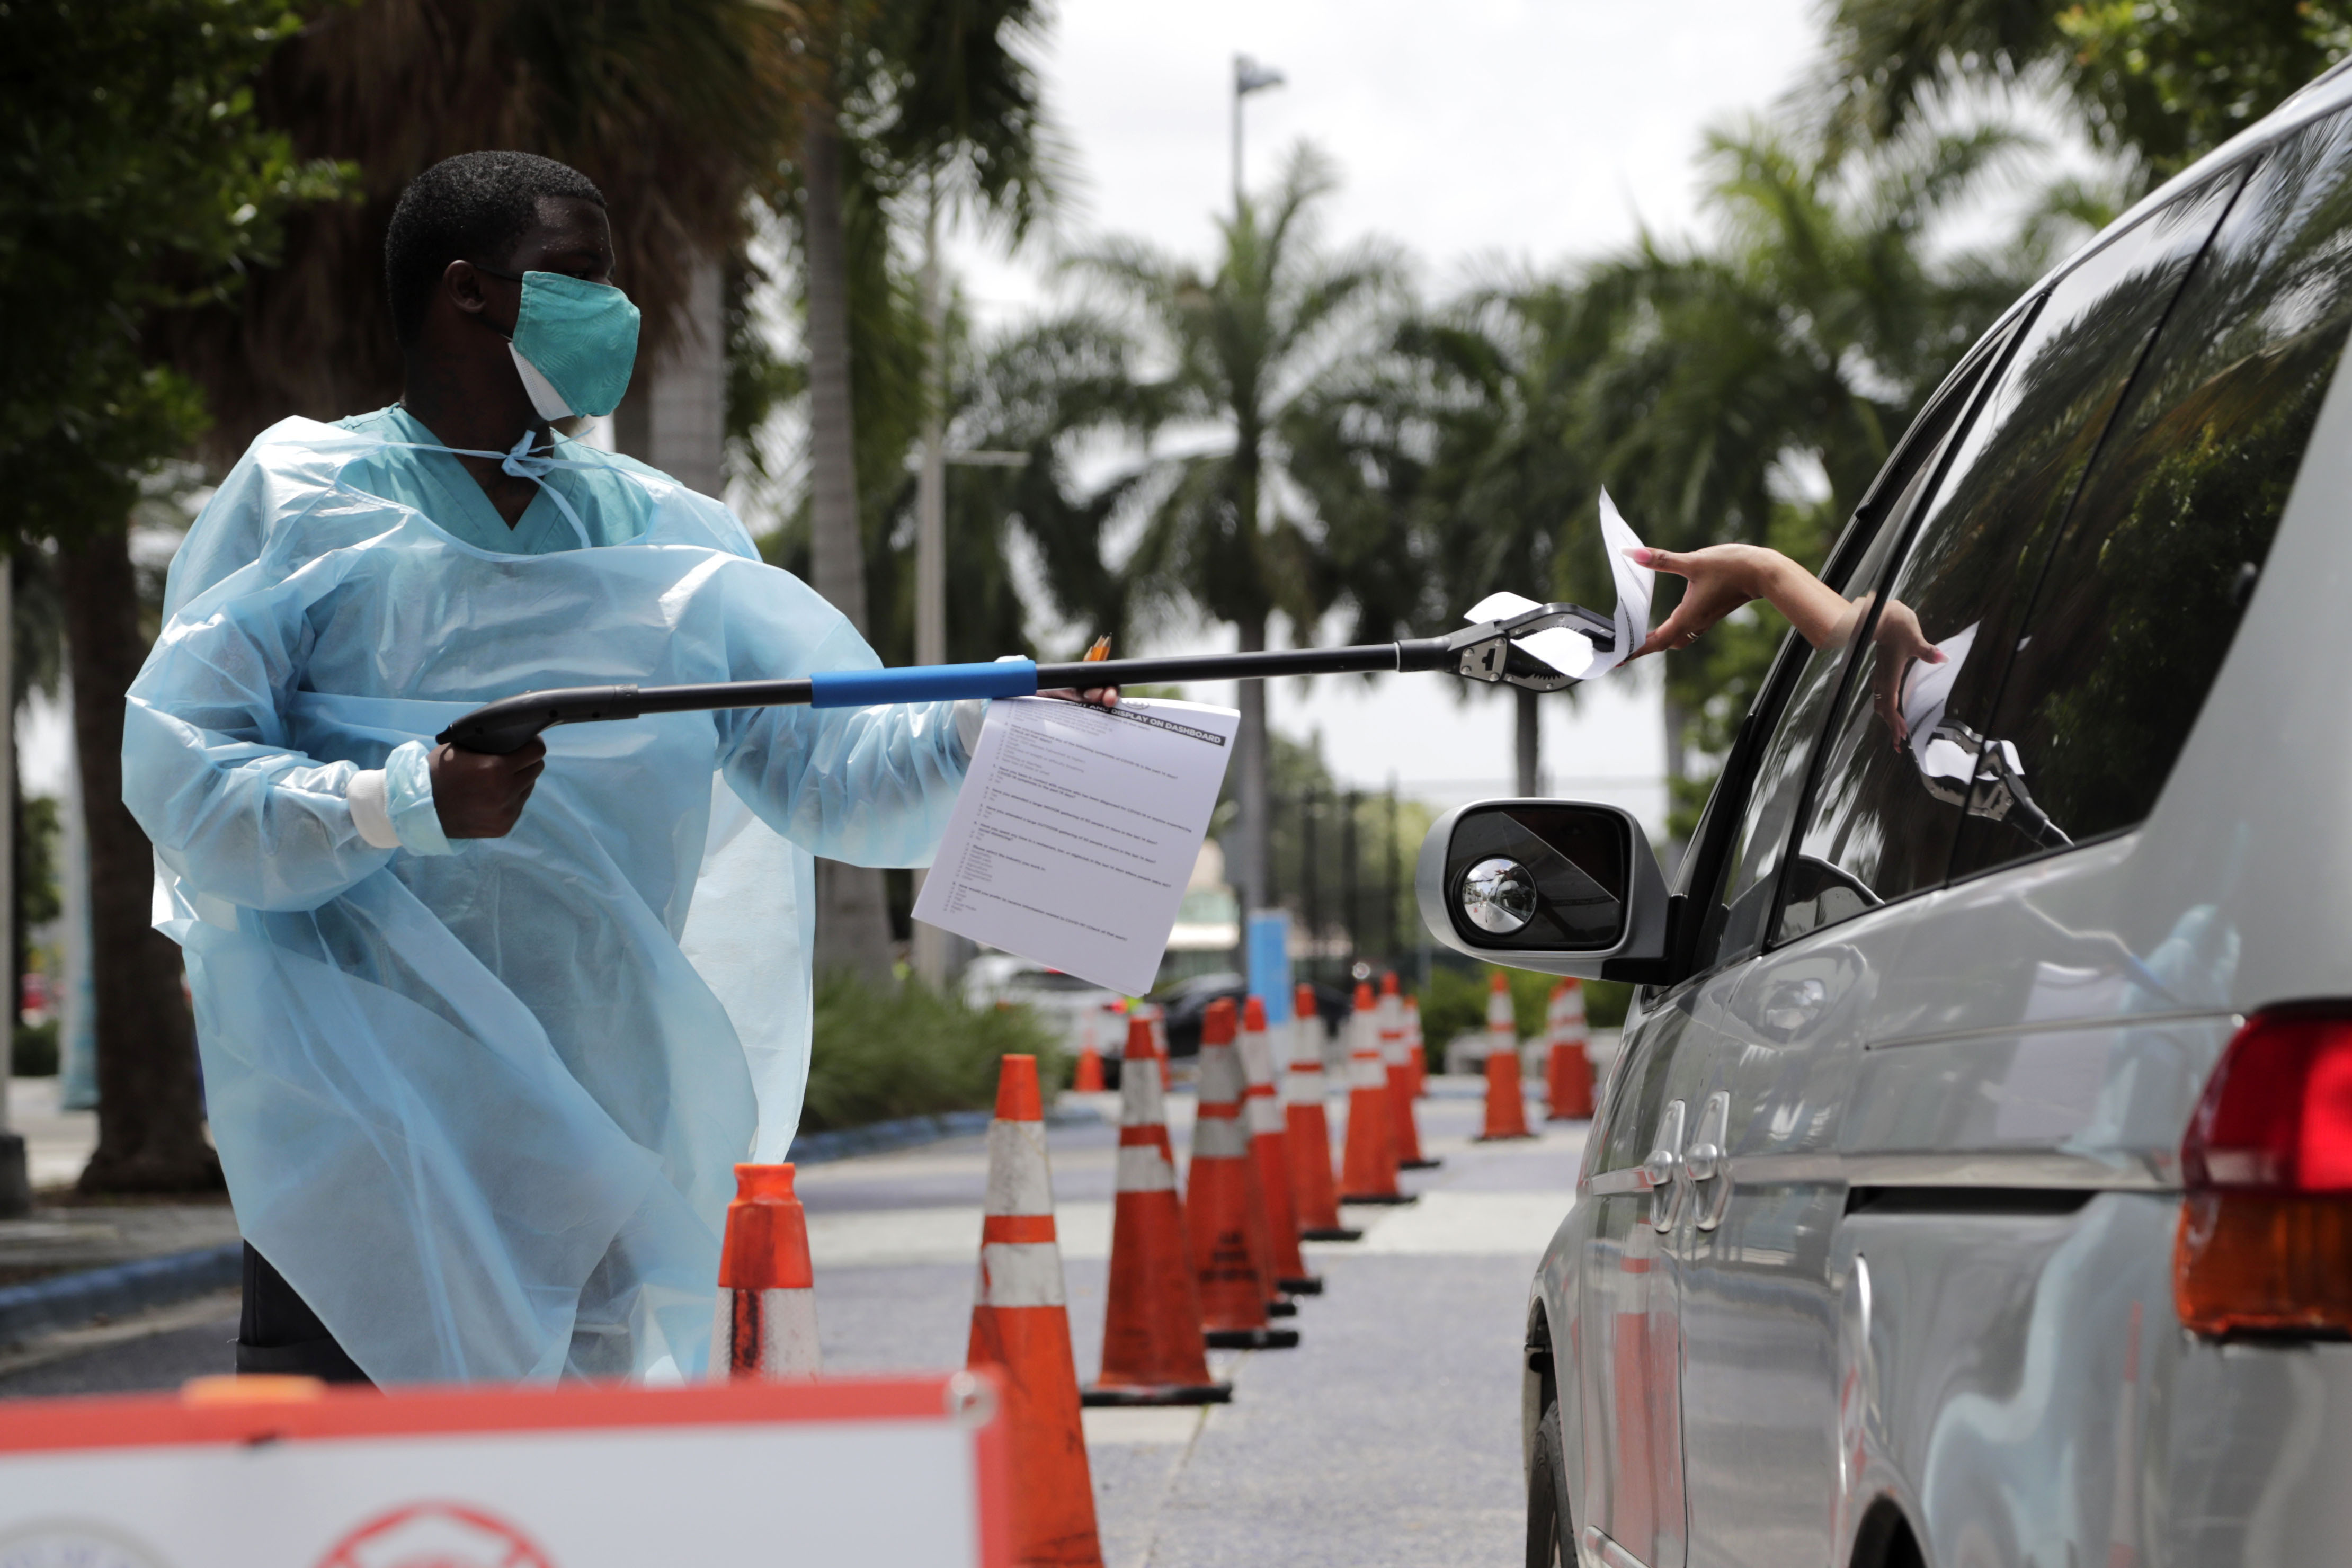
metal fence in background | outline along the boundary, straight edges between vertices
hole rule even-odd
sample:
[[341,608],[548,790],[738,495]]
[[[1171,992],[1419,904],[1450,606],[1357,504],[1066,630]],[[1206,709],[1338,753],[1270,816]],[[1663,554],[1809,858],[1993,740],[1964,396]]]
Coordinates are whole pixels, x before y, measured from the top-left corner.
[[[1274,795],[1269,829],[1268,902],[1291,913],[1295,929],[1293,967],[1298,978],[1320,984],[1345,986],[1360,961],[1378,968],[1404,966],[1425,945],[1411,910],[1409,859],[1418,850],[1418,836],[1404,843],[1404,805],[1395,785],[1381,792],[1313,789]],[[1412,813],[1417,828],[1427,809],[1416,807]]]

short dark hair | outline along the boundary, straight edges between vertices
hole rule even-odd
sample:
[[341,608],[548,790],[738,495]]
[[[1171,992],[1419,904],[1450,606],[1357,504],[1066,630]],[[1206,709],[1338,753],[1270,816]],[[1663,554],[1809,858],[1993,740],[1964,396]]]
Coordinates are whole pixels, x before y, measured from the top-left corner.
[[557,161],[518,151],[485,151],[455,155],[428,167],[406,186],[391,217],[385,245],[385,280],[395,332],[404,347],[417,341],[433,293],[451,260],[490,262],[501,258],[536,223],[541,198],[580,199],[604,205],[603,194],[585,175]]

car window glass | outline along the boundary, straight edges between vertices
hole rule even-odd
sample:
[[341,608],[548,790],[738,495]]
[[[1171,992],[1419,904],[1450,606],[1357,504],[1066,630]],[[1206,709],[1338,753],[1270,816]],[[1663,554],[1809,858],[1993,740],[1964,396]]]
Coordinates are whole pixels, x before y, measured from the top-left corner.
[[1944,880],[1990,707],[2038,574],[2119,398],[2234,186],[2235,175],[2178,197],[2082,262],[2051,290],[1958,446],[1864,629],[1869,641],[1847,676],[1822,752],[1798,847],[1783,880],[1775,941],[1785,941]]
[[[1787,691],[1772,730],[1763,742],[1723,863],[1727,870],[1699,936],[1694,969],[1699,973],[1753,952],[1759,948],[1781,847],[1787,840],[1813,742],[1820,731],[1852,642],[1849,637],[1826,647],[1807,650],[1791,683],[1782,686],[1777,672],[1765,699]],[[1969,361],[1913,428],[1854,521],[1868,537],[1842,542],[1839,554],[1853,565],[1843,574],[1845,583],[1861,586],[1880,579],[1886,555],[1984,374],[2000,352],[1999,342],[1989,342]],[[1707,808],[1710,815],[1727,805],[1720,789]],[[1705,823],[1696,842],[1706,842]]]
[[2148,814],[2212,682],[2263,564],[2352,323],[2352,117],[2337,115],[2291,138],[2255,169],[2183,291],[2091,472],[2045,577],[1994,717],[1953,869],[1962,875],[2137,825]]

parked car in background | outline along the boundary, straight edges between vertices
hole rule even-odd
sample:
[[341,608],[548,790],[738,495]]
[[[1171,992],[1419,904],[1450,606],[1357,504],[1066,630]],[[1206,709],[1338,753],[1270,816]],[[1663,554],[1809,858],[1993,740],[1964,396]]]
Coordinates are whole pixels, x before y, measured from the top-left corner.
[[1154,993],[1150,998],[1166,1009],[1165,1026],[1171,1059],[1189,1058],[1199,1054],[1204,1014],[1214,1000],[1231,1000],[1238,1009],[1248,991],[1244,976],[1229,971],[1210,973],[1185,979]]
[[[1742,728],[1672,887],[1624,814],[1569,802],[1477,803],[1439,822],[1416,881],[1433,933],[1490,962],[1641,983],[1569,1213],[1540,1263],[1530,1299],[1523,1384],[1531,1564],[1606,1567],[2340,1564],[2352,1548],[2352,77],[2338,69],[2142,202],[2019,302],[1966,358],[1895,450],[1824,571],[1861,612],[1845,646],[1787,645]],[[1876,618],[1899,603],[1947,660],[1881,655]]]
[[1113,1011],[1123,999],[1102,986],[1013,954],[991,952],[975,956],[966,967],[962,978],[963,997],[969,1006],[1026,1005],[1053,1030],[1057,1046],[1073,1058],[1082,1049],[1084,1023],[1090,1013],[1097,1018],[1098,1047],[1108,1057],[1115,1056],[1124,1035]]

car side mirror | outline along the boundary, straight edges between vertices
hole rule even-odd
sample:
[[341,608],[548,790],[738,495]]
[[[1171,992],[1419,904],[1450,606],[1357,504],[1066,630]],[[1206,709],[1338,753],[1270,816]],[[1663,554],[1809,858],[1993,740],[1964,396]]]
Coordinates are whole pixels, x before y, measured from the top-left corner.
[[1669,899],[1662,871],[1647,837],[1631,814],[1612,805],[1553,800],[1506,800],[1471,803],[1448,813],[1434,824],[1423,843],[1416,868],[1416,892],[1423,921],[1436,940],[1469,956],[1504,966],[1589,979],[1652,980],[1667,950]]

